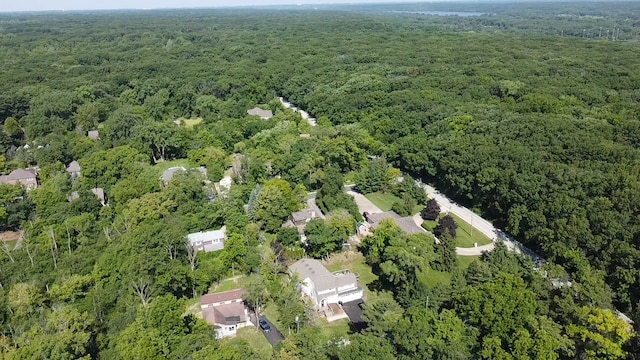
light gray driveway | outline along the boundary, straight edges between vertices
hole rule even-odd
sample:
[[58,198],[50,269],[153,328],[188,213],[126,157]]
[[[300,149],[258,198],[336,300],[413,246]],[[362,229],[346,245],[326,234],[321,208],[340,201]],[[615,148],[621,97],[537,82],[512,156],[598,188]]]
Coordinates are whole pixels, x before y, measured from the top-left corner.
[[380,209],[363,195],[359,193],[355,192],[351,190],[347,190],[346,193],[353,197],[359,209],[360,213],[367,212],[371,214],[384,212]]

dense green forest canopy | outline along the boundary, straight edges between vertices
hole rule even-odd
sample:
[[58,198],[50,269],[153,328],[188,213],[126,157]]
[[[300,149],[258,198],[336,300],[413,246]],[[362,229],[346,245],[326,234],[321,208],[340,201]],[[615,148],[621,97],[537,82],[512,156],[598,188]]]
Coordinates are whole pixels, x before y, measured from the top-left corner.
[[[366,263],[380,279],[370,286],[377,295],[364,311],[371,328],[351,338],[350,347],[330,346],[311,324],[285,340],[272,356],[284,359],[436,358],[440,359],[495,358],[623,358],[639,348],[626,327],[605,309],[616,307],[639,320],[640,282],[640,2],[598,3],[418,4],[247,9],[0,14],[0,123],[0,171],[6,174],[17,168],[39,166],[41,187],[28,193],[16,186],[0,185],[0,228],[25,231],[19,248],[13,250],[4,242],[0,260],[0,355],[9,358],[242,359],[259,357],[246,341],[214,341],[211,327],[184,311],[213,284],[238,273],[251,275],[250,291],[265,295],[281,315],[278,325],[291,329],[304,309],[282,265],[304,253],[319,257],[338,250],[360,216],[352,200],[342,192],[343,175],[370,172],[383,159],[482,213],[549,260],[548,275],[573,282],[573,288],[555,287],[525,259],[499,248],[460,272],[449,248],[435,246],[424,236],[406,236],[388,223],[360,245]],[[318,190],[318,203],[328,214],[327,220],[309,223],[310,245],[303,250],[295,233],[279,227],[289,214],[301,208],[308,190]],[[227,226],[228,238],[224,252],[193,255],[183,244],[186,233]],[[169,164],[191,167],[207,166],[207,178],[193,169],[164,184],[159,177]],[[281,95],[319,119],[317,128],[280,106],[276,98]],[[231,191],[223,194],[202,183],[218,182],[231,167],[234,181]],[[434,286],[425,284],[435,268],[452,277],[450,283]],[[480,11],[482,16],[432,16],[419,11]],[[245,112],[257,105],[275,112],[267,122]],[[110,206],[102,206],[89,190],[100,186],[107,192]],[[83,176],[74,181],[64,169],[78,159]],[[99,130],[99,140],[86,137],[91,130]],[[80,199],[67,200],[75,190]]]

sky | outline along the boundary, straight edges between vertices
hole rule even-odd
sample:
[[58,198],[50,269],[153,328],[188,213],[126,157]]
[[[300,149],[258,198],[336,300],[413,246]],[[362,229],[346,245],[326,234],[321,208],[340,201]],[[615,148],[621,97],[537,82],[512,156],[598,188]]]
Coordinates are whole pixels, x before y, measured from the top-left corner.
[[339,3],[406,2],[408,0],[234,0],[119,0],[94,1],[80,0],[0,0],[0,12],[23,11],[62,10],[86,10],[109,9],[143,9],[208,7],[265,5],[298,4],[316,4]]

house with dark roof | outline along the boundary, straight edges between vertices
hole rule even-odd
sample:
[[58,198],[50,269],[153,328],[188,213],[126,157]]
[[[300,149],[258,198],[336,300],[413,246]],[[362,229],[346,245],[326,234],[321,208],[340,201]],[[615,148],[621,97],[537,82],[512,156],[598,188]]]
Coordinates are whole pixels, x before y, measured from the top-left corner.
[[330,307],[330,304],[337,304],[357,300],[362,298],[364,294],[363,289],[358,283],[356,275],[348,271],[344,271],[332,273],[323,266],[321,262],[315,259],[303,258],[289,267],[289,274],[298,276],[298,288],[300,292],[311,300],[315,307],[319,310]]
[[244,291],[240,289],[225,292],[203,295],[200,300],[202,316],[205,321],[214,328],[217,338],[221,338],[235,335],[238,329],[247,326],[253,326],[246,307],[243,300]]
[[247,114],[253,116],[258,116],[263,120],[267,120],[273,117],[273,114],[271,110],[265,110],[258,107],[254,107],[253,109],[247,110]]
[[218,251],[224,249],[224,242],[226,238],[226,226],[224,226],[218,230],[214,230],[203,232],[192,233],[187,235],[187,240],[189,241],[189,245],[196,251],[200,251],[209,252]]
[[79,162],[74,160],[67,166],[66,170],[70,175],[73,183],[74,183],[80,178],[81,174],[81,167],[79,163]]
[[37,188],[39,186],[37,178],[37,173],[35,169],[17,169],[6,175],[0,175],[0,184],[16,185],[20,185],[24,187],[27,191]]

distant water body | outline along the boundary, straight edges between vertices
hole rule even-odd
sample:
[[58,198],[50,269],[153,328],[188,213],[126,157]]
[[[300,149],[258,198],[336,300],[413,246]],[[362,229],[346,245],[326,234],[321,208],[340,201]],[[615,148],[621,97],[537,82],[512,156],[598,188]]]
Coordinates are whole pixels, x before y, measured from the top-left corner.
[[480,16],[485,15],[485,13],[477,12],[466,12],[446,11],[390,11],[393,13],[417,14],[425,15],[448,16],[459,16],[463,17]]

